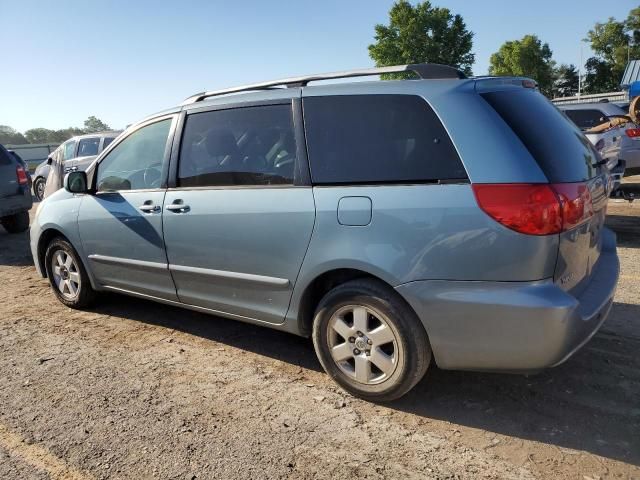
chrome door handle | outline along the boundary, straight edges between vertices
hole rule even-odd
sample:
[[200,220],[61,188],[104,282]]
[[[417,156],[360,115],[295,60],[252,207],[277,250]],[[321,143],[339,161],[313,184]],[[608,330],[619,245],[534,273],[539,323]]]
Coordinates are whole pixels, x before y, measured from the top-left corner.
[[140,206],[139,205],[139,210],[146,213],[155,213],[160,211],[160,207],[151,203],[146,203]]
[[188,212],[191,208],[187,205],[182,204],[184,203],[173,203],[171,204],[170,204],[165,207],[166,209],[175,213],[181,213]]

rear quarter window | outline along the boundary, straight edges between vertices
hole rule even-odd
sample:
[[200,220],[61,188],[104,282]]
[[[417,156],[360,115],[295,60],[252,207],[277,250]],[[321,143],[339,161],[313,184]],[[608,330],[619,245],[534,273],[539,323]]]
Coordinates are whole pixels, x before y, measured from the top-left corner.
[[438,117],[424,99],[413,95],[341,95],[337,96],[305,97],[303,101],[305,125],[312,180],[317,184],[406,183],[432,182],[442,180],[467,180],[467,174],[449,137]]
[[598,155],[589,141],[575,125],[541,94],[533,90],[523,89],[481,93],[482,96],[518,137],[534,158],[550,182],[578,182],[588,180],[597,174],[597,169],[593,165],[599,161]]

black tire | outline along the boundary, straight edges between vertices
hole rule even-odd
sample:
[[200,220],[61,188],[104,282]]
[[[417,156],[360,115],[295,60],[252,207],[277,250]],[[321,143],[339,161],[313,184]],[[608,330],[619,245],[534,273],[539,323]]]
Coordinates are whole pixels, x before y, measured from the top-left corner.
[[[353,395],[369,401],[380,402],[392,401],[402,396],[421,380],[426,372],[431,360],[431,350],[426,331],[415,313],[393,289],[380,281],[368,279],[361,279],[347,282],[329,291],[320,302],[315,312],[312,337],[317,356],[325,371],[344,389]],[[356,310],[362,311],[361,307],[365,307],[365,333],[358,331],[358,337],[341,335],[330,323],[341,317],[349,328],[354,329]],[[393,343],[389,341],[380,348],[367,337],[374,338],[376,327],[387,323],[393,334]],[[379,359],[379,353],[373,350],[385,348],[393,360],[392,373],[388,374],[377,368],[374,361]],[[380,375],[379,383],[371,384],[356,380],[356,362],[369,362],[366,377]],[[351,358],[338,362],[332,357],[332,348],[353,349],[353,372],[348,372],[351,364]],[[355,307],[350,322],[348,317],[351,307]],[[358,345],[365,348],[364,352],[357,349]],[[377,320],[377,316],[381,317],[384,321]],[[340,342],[332,346],[332,342]]]
[[13,234],[25,232],[29,227],[30,218],[29,217],[29,212],[25,210],[9,216],[3,217],[0,221],[2,225],[8,232]]
[[42,201],[44,196],[44,191],[46,183],[46,179],[42,177],[38,177],[33,183],[33,192],[34,196],[38,201]]
[[[85,269],[77,253],[71,244],[63,238],[58,237],[52,240],[48,246],[45,255],[45,266],[48,278],[54,293],[60,302],[69,307],[76,309],[83,309],[88,307],[93,304],[96,298],[96,293],[93,289]],[[57,285],[56,278],[61,276],[55,274],[53,265],[54,257],[59,254],[71,256],[73,268],[69,268],[69,272],[77,274],[80,281],[77,285],[75,294],[71,295],[71,290],[66,295]]]

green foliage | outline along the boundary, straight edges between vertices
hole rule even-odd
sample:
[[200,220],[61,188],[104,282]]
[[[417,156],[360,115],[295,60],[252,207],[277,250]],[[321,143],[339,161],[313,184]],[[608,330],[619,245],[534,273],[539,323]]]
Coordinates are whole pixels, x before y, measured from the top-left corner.
[[94,133],[109,130],[110,128],[109,126],[94,116],[89,116],[84,123],[84,131],[87,133]]
[[74,136],[90,133],[94,133],[110,129],[109,126],[94,116],[89,116],[84,123],[84,128],[71,127],[58,130],[54,130],[43,128],[35,128],[27,130],[23,134],[16,131],[12,128],[8,126],[0,126],[0,144],[28,144],[51,143],[61,143]]
[[10,126],[0,125],[0,144],[7,145],[11,145],[24,144],[28,143],[28,142],[24,135],[18,132]]
[[563,97],[575,95],[578,91],[579,83],[579,75],[576,67],[572,64],[570,65],[562,64],[554,71],[553,94],[554,97]]
[[[405,0],[397,0],[389,11],[389,25],[375,25],[375,42],[368,47],[369,54],[378,67],[402,64],[423,63],[436,63],[454,66],[471,76],[471,68],[474,62],[474,55],[471,51],[473,43],[473,33],[467,30],[465,23],[460,15],[453,15],[448,8],[433,7],[429,1],[419,2],[414,6]],[[412,74],[389,74],[382,78],[406,78]]]
[[543,43],[534,35],[526,35],[520,40],[506,41],[497,52],[491,55],[489,73],[493,75],[505,75],[530,77],[537,81],[541,91],[547,95],[552,95],[554,74],[554,63],[552,59],[552,52],[547,43]]
[[588,32],[587,38],[595,55],[586,61],[585,93],[601,93],[618,89],[628,59],[640,59],[640,7],[631,10],[625,21],[617,21],[611,17],[605,23],[596,23],[593,29]]

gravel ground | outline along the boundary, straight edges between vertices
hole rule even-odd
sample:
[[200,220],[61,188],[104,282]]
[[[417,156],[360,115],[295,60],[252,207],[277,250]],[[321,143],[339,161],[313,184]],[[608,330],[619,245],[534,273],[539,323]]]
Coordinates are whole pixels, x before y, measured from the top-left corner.
[[50,292],[47,281],[38,277],[31,263],[27,235],[10,236],[0,229],[0,278],[3,284],[0,312],[0,479],[173,478],[177,479],[234,478],[404,478],[408,479],[507,478],[571,479],[640,478],[640,203],[610,202],[608,224],[618,232],[622,275],[611,316],[591,342],[564,365],[532,377],[443,371],[432,367],[423,381],[404,399],[383,407],[346,396],[322,373],[309,341],[267,329],[110,294],[93,311],[81,312],[65,309]]

